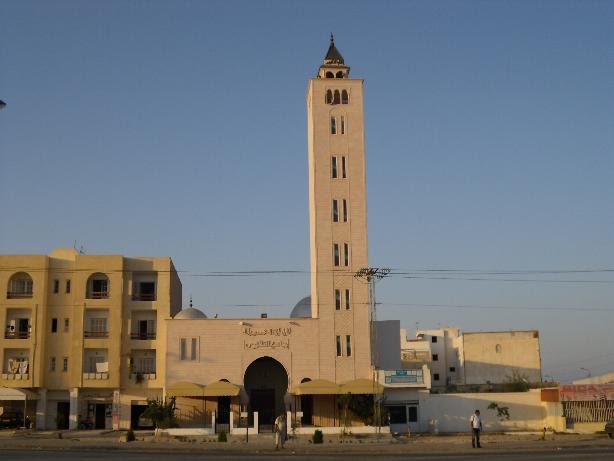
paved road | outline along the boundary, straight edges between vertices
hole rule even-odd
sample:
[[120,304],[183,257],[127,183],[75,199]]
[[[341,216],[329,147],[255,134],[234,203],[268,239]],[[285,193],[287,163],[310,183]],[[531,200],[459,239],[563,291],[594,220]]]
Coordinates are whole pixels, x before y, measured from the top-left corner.
[[472,451],[468,453],[430,454],[377,454],[379,455],[358,453],[310,454],[293,455],[291,451],[277,452],[232,454],[224,451],[193,454],[181,454],[165,452],[130,453],[125,451],[110,450],[98,451],[55,451],[7,450],[0,452],[0,460],[23,461],[94,461],[111,460],[122,457],[121,461],[199,461],[206,459],[225,460],[232,461],[236,460],[255,459],[262,461],[288,459],[306,461],[316,458],[323,461],[332,461],[342,459],[360,460],[364,459],[391,460],[434,461],[446,460],[463,461],[487,460],[494,459],[506,461],[511,460],[533,460],[537,461],[564,460],[578,460],[611,461],[614,457],[614,447],[601,447],[593,449],[566,449],[547,452],[541,451],[520,451],[515,450],[505,451]]

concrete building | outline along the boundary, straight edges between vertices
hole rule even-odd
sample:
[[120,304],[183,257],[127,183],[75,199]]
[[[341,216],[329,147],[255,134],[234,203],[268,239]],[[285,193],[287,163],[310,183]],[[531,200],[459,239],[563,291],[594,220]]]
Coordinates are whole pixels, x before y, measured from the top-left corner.
[[500,384],[518,380],[534,383],[541,383],[541,362],[539,336],[538,331],[461,332],[458,328],[446,328],[417,330],[416,339],[407,339],[405,330],[401,330],[401,357],[404,368],[419,368],[426,364],[430,371],[432,385],[434,389],[457,386]]
[[316,75],[308,80],[306,100],[307,114],[311,279],[311,295],[298,302],[288,319],[213,319],[194,309],[186,309],[167,322],[167,395],[175,396],[181,425],[198,427],[207,426],[213,416],[216,424],[227,424],[243,410],[258,414],[260,427],[271,426],[276,415],[291,408],[305,425],[336,426],[341,425],[336,398],[341,392],[371,393],[381,387],[375,382],[371,359],[371,329],[367,283],[354,277],[355,272],[368,265],[363,100],[363,79],[350,78],[350,67],[346,65],[331,36],[330,46]]
[[84,255],[74,250],[59,248],[47,255],[0,255],[0,285],[7,290],[0,298],[0,318],[5,322],[5,334],[0,340],[2,371],[0,378],[0,403],[5,409],[13,407],[21,412],[25,403],[27,415],[38,429],[53,428],[77,428],[80,422],[88,422],[97,428],[118,428],[138,425],[138,415],[147,399],[161,396],[164,386],[166,324],[162,320],[175,314],[181,307],[181,284],[170,258],[130,258],[117,255]]

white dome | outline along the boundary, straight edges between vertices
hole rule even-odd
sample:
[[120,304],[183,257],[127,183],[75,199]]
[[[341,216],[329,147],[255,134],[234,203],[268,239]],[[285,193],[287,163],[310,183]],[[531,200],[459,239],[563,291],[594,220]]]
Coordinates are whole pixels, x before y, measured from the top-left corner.
[[174,316],[174,319],[205,319],[207,318],[205,314],[201,311],[192,307],[184,309],[183,309]]
[[312,314],[311,311],[311,296],[308,296],[301,299],[295,306],[292,311],[290,315],[291,318],[311,318]]

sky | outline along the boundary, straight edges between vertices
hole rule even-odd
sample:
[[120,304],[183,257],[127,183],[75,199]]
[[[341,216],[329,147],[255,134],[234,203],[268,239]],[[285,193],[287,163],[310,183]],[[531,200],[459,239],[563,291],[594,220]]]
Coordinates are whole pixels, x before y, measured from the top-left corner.
[[[326,52],[331,31],[353,77],[364,78],[370,266],[393,268],[393,274],[376,285],[378,319],[399,319],[412,337],[417,327],[457,326],[465,331],[539,329],[544,376],[564,381],[614,370],[614,2],[604,1],[242,1],[4,1],[0,6],[0,98],[8,104],[0,113],[0,253],[49,253],[53,248],[77,245],[87,252],[172,257],[182,279],[185,306],[190,295],[207,316],[286,316],[297,301],[309,293],[308,201],[305,91]],[[211,277],[211,273],[259,270],[299,272]]]

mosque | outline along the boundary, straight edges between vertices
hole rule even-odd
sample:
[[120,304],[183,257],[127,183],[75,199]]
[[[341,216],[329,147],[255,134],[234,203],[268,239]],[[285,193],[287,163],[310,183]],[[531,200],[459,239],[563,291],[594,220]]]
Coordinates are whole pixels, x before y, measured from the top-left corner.
[[248,412],[250,420],[257,411],[260,427],[270,426],[277,415],[291,410],[294,420],[305,426],[341,426],[338,399],[339,394],[381,394],[381,385],[375,382],[372,363],[369,285],[354,275],[368,264],[363,96],[363,79],[350,77],[350,69],[335,45],[332,34],[328,51],[316,75],[307,82],[307,96],[311,294],[298,302],[288,318],[207,318],[203,312],[192,307],[182,310],[166,322],[166,396],[176,397],[177,416],[182,427],[207,427],[213,414],[217,424],[225,424],[242,412]]

